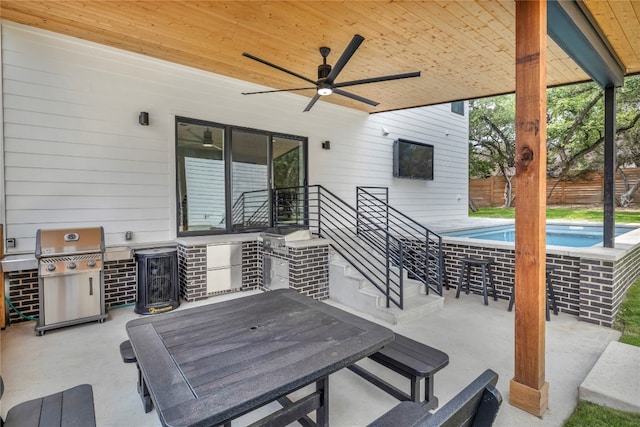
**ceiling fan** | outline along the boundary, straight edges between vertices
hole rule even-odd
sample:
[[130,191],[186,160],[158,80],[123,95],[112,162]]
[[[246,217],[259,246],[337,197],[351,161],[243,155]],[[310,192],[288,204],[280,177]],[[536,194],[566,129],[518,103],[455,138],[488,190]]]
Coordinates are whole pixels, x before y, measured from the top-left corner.
[[220,146],[214,143],[212,135],[212,131],[208,128],[206,128],[201,136],[196,133],[193,129],[189,128],[188,127],[187,132],[197,139],[202,145],[204,147],[214,147],[220,150],[223,150]]
[[420,77],[420,72],[414,72],[370,78],[337,83],[335,81],[339,74],[364,40],[364,37],[356,34],[333,67],[327,63],[327,57],[330,53],[331,49],[327,47],[320,47],[320,53],[323,59],[323,63],[318,66],[318,80],[313,80],[245,52],[242,55],[249,58],[299,78],[314,85],[310,87],[305,87],[242,93],[243,95],[247,95],[316,89],[316,93],[303,112],[309,111],[321,96],[329,95],[333,93],[347,97],[376,107],[379,103],[343,90],[341,88],[350,86],[401,79],[416,77]]

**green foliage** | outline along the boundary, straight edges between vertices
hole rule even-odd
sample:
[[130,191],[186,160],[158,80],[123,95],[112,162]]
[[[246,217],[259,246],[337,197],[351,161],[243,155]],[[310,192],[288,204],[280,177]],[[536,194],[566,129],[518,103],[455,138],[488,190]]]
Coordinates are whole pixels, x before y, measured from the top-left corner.
[[291,150],[273,160],[275,188],[296,187],[302,185],[299,181],[300,174],[301,154],[301,149],[297,147]]
[[640,279],[630,287],[618,313],[614,327],[622,332],[622,335],[619,341],[631,345],[640,347]]
[[[553,88],[547,90],[547,166],[548,176],[557,181],[577,179],[592,171],[601,169],[603,164],[604,120],[604,97],[602,89],[593,82]],[[504,176],[508,182],[515,173],[515,95],[506,95],[470,101],[469,128],[469,178],[484,178],[490,172]],[[616,90],[616,141],[619,166],[640,167],[640,75],[626,77],[624,86]],[[625,181],[625,187],[632,187]]]
[[[502,175],[508,174],[513,175],[515,164],[515,95],[507,95],[470,101],[469,128],[470,178],[484,177],[487,170],[491,169],[498,172]],[[473,174],[477,171],[482,171],[480,176]]]
[[561,177],[564,173],[569,178],[578,174],[584,174],[598,169],[602,165],[600,156],[588,155],[595,150],[604,135],[604,112],[603,91],[594,83],[587,83],[554,88],[547,91],[547,168],[551,176]]
[[603,407],[587,402],[580,402],[577,407],[574,413],[564,425],[564,427],[637,427],[640,423],[640,414],[636,414],[624,412],[613,409]]
[[495,169],[494,163],[489,159],[484,159],[480,157],[476,158],[473,158],[474,154],[474,148],[470,144],[469,151],[469,176],[473,178],[488,178],[492,176]]

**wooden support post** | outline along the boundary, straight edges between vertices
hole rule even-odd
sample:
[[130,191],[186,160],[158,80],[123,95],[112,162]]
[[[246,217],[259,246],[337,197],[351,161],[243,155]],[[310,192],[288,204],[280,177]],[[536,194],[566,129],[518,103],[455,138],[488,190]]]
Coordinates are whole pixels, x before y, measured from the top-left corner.
[[518,194],[515,210],[516,239],[515,244],[515,321],[515,364],[514,377],[510,383],[510,404],[540,417],[548,405],[548,384],[545,380],[545,273],[546,251],[545,225],[546,219],[546,57],[547,3],[543,1],[516,1],[516,177]]

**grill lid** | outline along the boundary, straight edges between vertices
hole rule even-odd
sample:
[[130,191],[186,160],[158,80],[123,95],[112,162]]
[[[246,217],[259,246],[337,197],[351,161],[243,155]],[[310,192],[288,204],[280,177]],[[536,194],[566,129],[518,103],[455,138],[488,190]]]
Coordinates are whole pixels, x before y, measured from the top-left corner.
[[80,228],[48,230],[38,229],[36,237],[36,246],[35,255],[38,259],[44,256],[48,256],[65,255],[92,252],[104,252],[104,232],[103,227],[93,227],[91,228]]

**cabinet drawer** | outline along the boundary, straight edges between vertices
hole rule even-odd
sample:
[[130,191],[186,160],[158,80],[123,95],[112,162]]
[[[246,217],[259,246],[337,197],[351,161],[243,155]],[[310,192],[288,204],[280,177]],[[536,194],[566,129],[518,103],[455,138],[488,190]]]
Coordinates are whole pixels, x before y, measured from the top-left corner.
[[242,243],[238,243],[234,244],[207,245],[207,269],[233,266],[242,264]]
[[242,266],[234,266],[236,267],[213,269],[207,270],[207,293],[217,292],[240,288],[242,285]]

